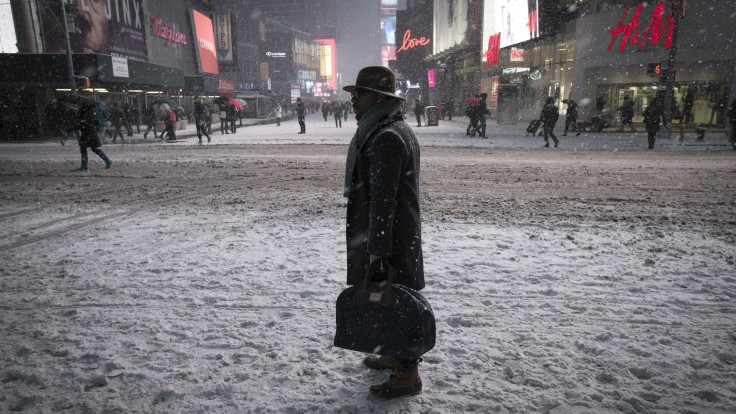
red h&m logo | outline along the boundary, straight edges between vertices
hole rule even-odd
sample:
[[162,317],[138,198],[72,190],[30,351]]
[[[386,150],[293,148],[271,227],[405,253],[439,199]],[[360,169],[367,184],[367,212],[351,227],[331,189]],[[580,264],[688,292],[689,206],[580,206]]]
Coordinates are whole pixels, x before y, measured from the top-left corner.
[[499,63],[500,43],[501,33],[499,33],[489,36],[488,49],[486,53],[486,66],[489,67],[493,65],[497,65]]
[[640,24],[639,18],[643,9],[644,5],[643,3],[636,7],[630,21],[623,25],[630,7],[626,7],[620,20],[617,27],[608,31],[613,36],[608,48],[610,52],[619,34],[623,36],[618,48],[620,52],[624,52],[627,45],[634,45],[639,44],[639,49],[642,50],[651,30],[651,41],[654,46],[658,45],[661,38],[667,27],[665,37],[664,46],[667,50],[671,47],[674,23],[673,11],[671,10],[663,22],[663,18],[666,7],[663,3],[659,3],[655,6],[647,27],[640,39],[640,32],[636,29]]

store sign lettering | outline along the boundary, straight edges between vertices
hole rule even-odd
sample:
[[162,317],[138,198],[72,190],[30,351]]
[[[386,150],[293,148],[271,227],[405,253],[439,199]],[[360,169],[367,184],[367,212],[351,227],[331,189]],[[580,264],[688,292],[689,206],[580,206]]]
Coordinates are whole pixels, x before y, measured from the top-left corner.
[[530,38],[536,38],[538,35],[538,12],[535,10],[528,14],[528,21],[526,25],[528,29],[530,34]]
[[489,67],[493,65],[497,65],[499,62],[500,45],[501,35],[500,31],[499,33],[489,36],[488,49],[486,53],[486,66]]
[[607,51],[611,50],[619,35],[623,35],[618,48],[620,52],[624,52],[626,46],[639,44],[639,49],[642,50],[649,36],[653,45],[657,46],[663,34],[665,34],[664,46],[667,50],[671,47],[674,23],[673,11],[671,10],[663,22],[664,14],[666,10],[666,6],[660,3],[655,6],[647,27],[642,37],[637,29],[641,23],[639,19],[645,3],[643,3],[637,6],[628,23],[623,24],[629,11],[630,7],[626,7],[620,20],[617,27],[608,31],[612,37]]
[[404,34],[403,39],[402,46],[395,51],[398,52],[408,50],[417,46],[424,46],[430,43],[430,39],[424,37],[416,38],[411,38],[411,30],[406,30]]
[[[140,14],[141,2],[134,0],[132,2],[126,1],[122,3],[122,8],[118,1],[115,1],[115,14],[117,22],[121,22],[121,10],[124,23],[129,26],[133,26],[132,17],[135,17],[135,27],[138,29],[142,29],[141,25]],[[88,4],[92,0],[81,0],[80,4],[80,8],[84,11],[93,15],[97,13],[97,11],[93,11],[90,7],[98,7]],[[104,6],[103,11],[107,20],[112,20],[113,7],[111,1],[108,0]],[[132,3],[133,11],[130,7]]]
[[153,33],[154,35],[168,40],[167,45],[168,47],[173,42],[183,44],[187,44],[186,35],[174,29],[167,23],[164,24],[162,18],[156,16],[152,16],[153,24]]

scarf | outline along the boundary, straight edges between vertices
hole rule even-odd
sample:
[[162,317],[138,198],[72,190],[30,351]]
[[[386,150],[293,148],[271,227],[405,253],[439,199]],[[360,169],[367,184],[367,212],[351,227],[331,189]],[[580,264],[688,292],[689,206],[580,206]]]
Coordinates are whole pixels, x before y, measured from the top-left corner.
[[374,105],[365,112],[358,123],[358,128],[352,139],[348,150],[345,175],[344,188],[344,197],[348,197],[352,183],[352,178],[357,158],[358,152],[375,131],[384,126],[397,120],[403,120],[403,102],[398,99],[385,98],[383,102]]

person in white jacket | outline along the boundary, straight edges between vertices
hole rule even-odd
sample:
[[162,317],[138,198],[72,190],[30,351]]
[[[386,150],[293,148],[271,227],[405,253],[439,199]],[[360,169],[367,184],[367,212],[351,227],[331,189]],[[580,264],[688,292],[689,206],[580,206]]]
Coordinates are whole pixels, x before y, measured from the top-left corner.
[[280,126],[280,119],[282,116],[282,108],[280,104],[277,104],[276,111],[275,109],[276,117],[276,121],[277,127]]

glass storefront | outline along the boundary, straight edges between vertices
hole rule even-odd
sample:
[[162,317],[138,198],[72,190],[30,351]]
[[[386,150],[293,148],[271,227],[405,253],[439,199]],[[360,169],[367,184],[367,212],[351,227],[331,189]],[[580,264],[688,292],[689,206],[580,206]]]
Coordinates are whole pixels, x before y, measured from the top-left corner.
[[[728,106],[727,102],[729,89],[729,85],[725,83],[698,82],[700,83],[676,83],[673,89],[674,94],[673,111],[682,113],[686,107],[685,100],[692,101],[692,109],[687,120],[683,114],[683,120],[674,120],[675,123],[680,122],[691,124],[722,125],[725,120],[725,111]],[[634,101],[634,122],[643,123],[643,113],[654,97],[659,96],[661,100],[665,90],[663,86],[656,84],[628,84],[606,85],[598,85],[597,97],[602,97],[605,102],[603,112],[621,107],[626,95]],[[620,113],[616,113],[615,119],[620,122]]]

